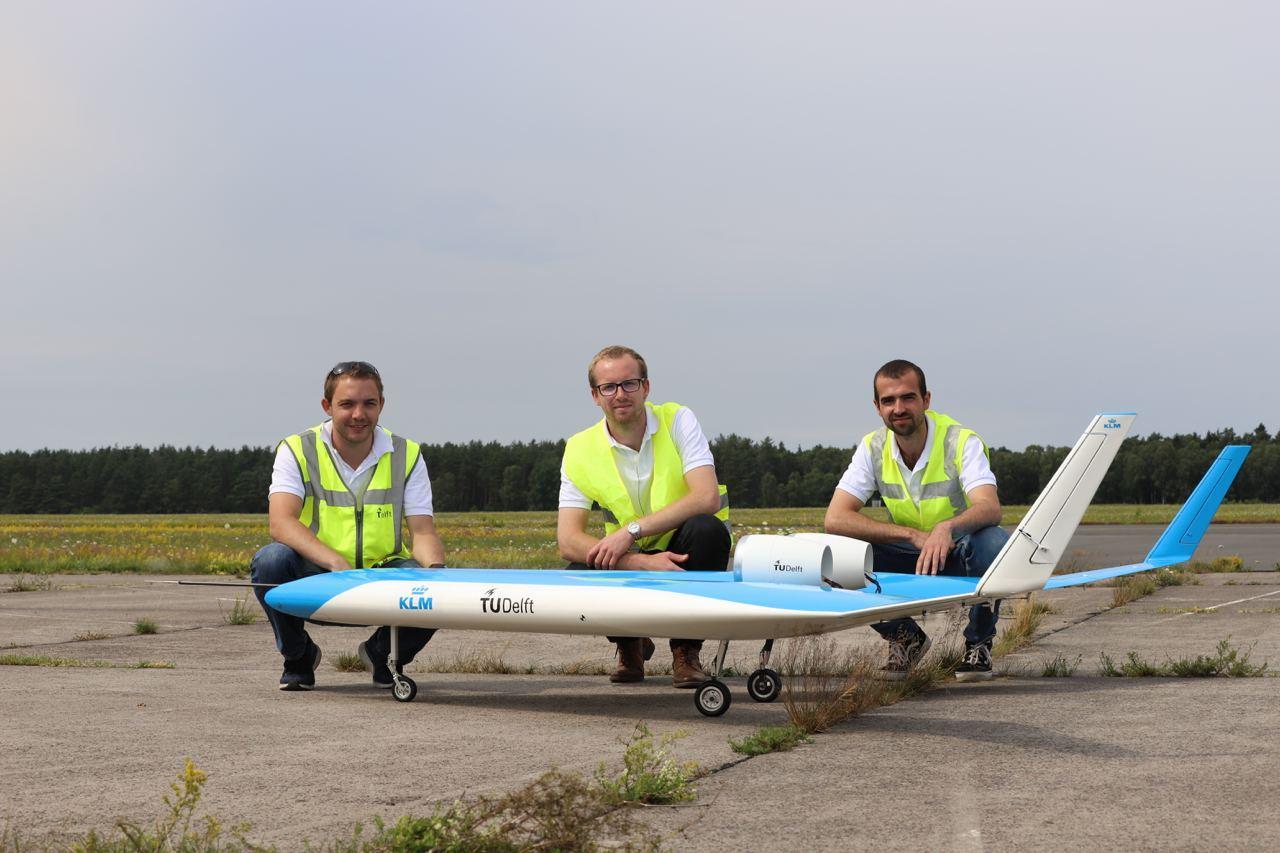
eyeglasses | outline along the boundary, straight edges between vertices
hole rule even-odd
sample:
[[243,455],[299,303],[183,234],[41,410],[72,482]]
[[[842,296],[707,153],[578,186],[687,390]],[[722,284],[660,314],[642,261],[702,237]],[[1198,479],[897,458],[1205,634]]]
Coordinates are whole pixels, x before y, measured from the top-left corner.
[[335,365],[329,373],[329,377],[338,377],[353,372],[367,374],[380,378],[378,370],[371,364],[365,361],[343,361]]
[[595,386],[595,390],[604,397],[613,397],[620,389],[627,393],[633,393],[640,389],[645,380],[641,379],[633,378],[618,383],[612,382],[603,383]]

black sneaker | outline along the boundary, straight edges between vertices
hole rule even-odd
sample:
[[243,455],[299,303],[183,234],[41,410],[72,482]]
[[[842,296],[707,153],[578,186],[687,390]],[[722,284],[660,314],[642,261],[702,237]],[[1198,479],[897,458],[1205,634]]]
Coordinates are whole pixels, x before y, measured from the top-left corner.
[[358,654],[366,669],[372,673],[372,684],[378,688],[392,688],[394,680],[390,669],[387,665],[385,656],[377,655],[370,651],[368,640],[358,645]]
[[311,690],[315,688],[315,669],[319,664],[322,656],[320,648],[310,640],[307,652],[301,658],[285,660],[283,673],[280,679],[280,690],[288,691]]
[[910,669],[918,664],[931,645],[931,640],[923,633],[910,640],[891,640],[888,663],[880,670],[881,679],[892,681],[900,681],[905,680]]
[[955,670],[955,678],[962,682],[988,680],[993,677],[992,664],[992,645],[990,641],[976,645],[967,646],[962,664]]

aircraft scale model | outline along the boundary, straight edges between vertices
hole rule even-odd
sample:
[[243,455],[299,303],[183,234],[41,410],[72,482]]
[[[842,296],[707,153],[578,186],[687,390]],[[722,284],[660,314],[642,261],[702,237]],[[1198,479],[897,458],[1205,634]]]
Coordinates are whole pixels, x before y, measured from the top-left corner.
[[747,679],[747,692],[755,701],[772,702],[781,693],[781,677],[767,665],[773,638],[827,633],[889,619],[1097,581],[1189,560],[1250,448],[1236,445],[1223,451],[1142,563],[1055,576],[1053,572],[1135,417],[1132,413],[1099,414],[1076,443],[982,578],[870,572],[870,546],[852,539],[815,534],[747,536],[738,543],[732,571],[678,572],[465,569],[361,569],[316,575],[276,586],[266,593],[266,603],[280,611],[323,624],[390,626],[393,696],[402,703],[414,700],[418,688],[399,663],[399,626],[566,634],[702,638],[719,641],[711,678],[694,693],[695,707],[706,716],[719,716],[729,709],[732,694],[721,679],[729,640],[766,639],[758,668]]

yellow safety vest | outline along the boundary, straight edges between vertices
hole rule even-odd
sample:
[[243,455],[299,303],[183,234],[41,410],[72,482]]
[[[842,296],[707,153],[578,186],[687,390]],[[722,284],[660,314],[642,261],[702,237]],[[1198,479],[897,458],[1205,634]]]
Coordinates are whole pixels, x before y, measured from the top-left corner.
[[299,518],[320,540],[344,556],[354,568],[375,567],[390,559],[411,557],[412,553],[403,541],[404,494],[406,481],[420,455],[420,445],[377,427],[392,439],[392,450],[380,456],[363,497],[358,499],[343,479],[331,455],[333,451],[321,438],[322,425],[284,439],[300,468],[305,494]]
[[955,420],[944,414],[929,410],[925,413],[933,439],[931,452],[922,476],[918,495],[913,493],[893,455],[892,434],[885,426],[868,434],[861,440],[876,471],[877,488],[894,523],[927,532],[938,524],[964,511],[970,504],[960,482],[964,445],[971,438],[977,439],[989,457],[986,445],[974,431],[963,427]]
[[[567,439],[563,460],[565,474],[583,494],[603,511],[606,534],[613,533],[641,516],[639,508],[634,505],[618,471],[606,426],[603,420]],[[655,511],[671,504],[690,492],[684,478],[683,464],[671,432],[676,413],[682,408],[678,403],[669,402],[661,404],[646,403],[646,408],[658,418],[659,427],[652,437],[654,457],[654,468],[649,490],[650,508]],[[657,535],[643,537],[636,543],[641,550],[665,549],[674,534],[674,530]],[[714,515],[728,525],[729,509],[726,485],[720,484],[720,510]]]

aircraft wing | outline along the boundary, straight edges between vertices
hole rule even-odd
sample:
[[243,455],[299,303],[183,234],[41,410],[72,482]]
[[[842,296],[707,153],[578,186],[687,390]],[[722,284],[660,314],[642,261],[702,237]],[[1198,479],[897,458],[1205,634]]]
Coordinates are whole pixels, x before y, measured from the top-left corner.
[[1235,477],[1251,449],[1249,445],[1232,445],[1224,448],[1166,529],[1141,563],[1052,576],[1045,584],[1046,590],[1091,583],[1177,564],[1190,560]]
[[282,585],[266,593],[267,603],[278,610],[315,621],[570,634],[755,639],[822,633],[1043,587],[1134,418],[1130,414],[1097,416],[1090,425],[982,579],[882,574],[878,591],[740,580],[729,572],[686,572],[682,573],[471,569],[410,569],[360,570],[321,574]]

